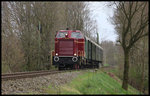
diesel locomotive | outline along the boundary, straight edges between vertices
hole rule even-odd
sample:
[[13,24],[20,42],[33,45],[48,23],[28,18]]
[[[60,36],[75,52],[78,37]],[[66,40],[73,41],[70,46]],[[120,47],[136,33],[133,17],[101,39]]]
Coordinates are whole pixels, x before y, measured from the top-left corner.
[[103,51],[102,47],[82,34],[81,31],[77,30],[61,30],[57,32],[55,39],[55,49],[52,53],[52,64],[57,67],[60,69],[58,70],[67,69],[72,69],[89,68],[98,68],[102,65],[103,59]]

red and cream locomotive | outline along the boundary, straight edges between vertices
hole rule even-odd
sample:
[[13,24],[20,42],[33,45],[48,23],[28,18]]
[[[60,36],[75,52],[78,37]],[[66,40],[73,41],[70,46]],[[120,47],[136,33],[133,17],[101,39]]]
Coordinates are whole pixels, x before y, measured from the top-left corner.
[[94,68],[96,67],[98,68],[102,63],[102,51],[103,51],[101,47],[96,43],[92,41],[88,38],[84,36],[83,35],[80,30],[61,30],[57,32],[55,39],[55,50],[52,55],[53,57],[52,59],[53,65],[57,66],[60,69],[58,70],[65,69],[69,69],[67,68],[74,69],[85,68],[90,67]]

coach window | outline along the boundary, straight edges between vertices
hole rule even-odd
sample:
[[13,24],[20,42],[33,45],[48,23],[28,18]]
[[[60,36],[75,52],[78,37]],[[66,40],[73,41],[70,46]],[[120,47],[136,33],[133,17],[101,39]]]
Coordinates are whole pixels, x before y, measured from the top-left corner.
[[82,34],[79,33],[81,32],[72,32],[71,34],[71,38],[76,38],[80,39],[83,38]]
[[69,34],[66,32],[59,32],[56,37],[57,38],[64,38],[66,34]]

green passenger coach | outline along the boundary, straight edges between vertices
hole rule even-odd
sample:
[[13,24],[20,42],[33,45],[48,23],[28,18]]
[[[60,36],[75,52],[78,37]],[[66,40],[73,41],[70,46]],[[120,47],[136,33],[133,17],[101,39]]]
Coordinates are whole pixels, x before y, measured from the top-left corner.
[[102,47],[99,46],[101,45],[99,45],[93,41],[91,40],[87,37],[85,37],[85,57],[86,63],[88,66],[89,67],[95,67],[93,68],[102,66],[103,56],[103,51]]

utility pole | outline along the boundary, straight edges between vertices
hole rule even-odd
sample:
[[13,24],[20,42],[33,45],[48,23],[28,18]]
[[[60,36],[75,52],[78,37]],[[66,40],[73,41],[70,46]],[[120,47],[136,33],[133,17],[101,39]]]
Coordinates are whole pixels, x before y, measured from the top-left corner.
[[97,43],[99,46],[99,35],[97,31]]

